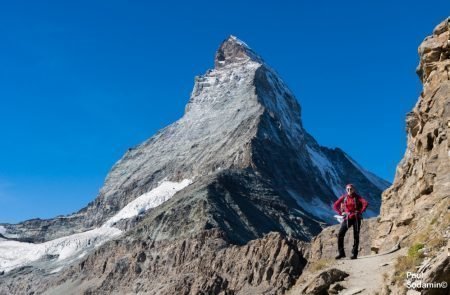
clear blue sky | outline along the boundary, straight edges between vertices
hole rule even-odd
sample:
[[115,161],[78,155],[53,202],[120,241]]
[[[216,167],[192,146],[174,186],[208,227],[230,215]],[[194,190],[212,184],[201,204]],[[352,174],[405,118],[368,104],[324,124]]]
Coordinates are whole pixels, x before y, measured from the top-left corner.
[[296,1],[167,1],[163,4],[156,4],[151,1],[110,1],[3,1],[0,7],[0,123],[0,222],[15,222],[34,217],[47,218],[76,211],[95,198],[109,169],[128,148],[142,142],[161,128],[181,117],[193,86],[194,77],[212,67],[214,54],[221,41],[231,34],[238,36],[263,57],[281,76],[294,92],[302,107],[303,122],[308,131],[323,145],[342,148],[362,165],[387,180],[392,181],[396,166],[404,153],[406,140],[404,119],[415,103],[422,87],[414,71],[418,62],[417,47],[439,22],[450,14],[449,1]]

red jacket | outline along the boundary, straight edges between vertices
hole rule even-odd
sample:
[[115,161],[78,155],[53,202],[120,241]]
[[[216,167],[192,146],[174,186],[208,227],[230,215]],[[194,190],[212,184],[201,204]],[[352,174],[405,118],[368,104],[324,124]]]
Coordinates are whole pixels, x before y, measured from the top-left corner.
[[[340,216],[344,211],[347,215],[347,218],[350,219],[354,218],[357,213],[359,215],[356,217],[361,217],[361,214],[365,211],[368,206],[368,202],[362,197],[355,193],[353,195],[349,195],[345,194],[343,195],[334,203],[333,208]],[[345,204],[343,203],[345,199]]]

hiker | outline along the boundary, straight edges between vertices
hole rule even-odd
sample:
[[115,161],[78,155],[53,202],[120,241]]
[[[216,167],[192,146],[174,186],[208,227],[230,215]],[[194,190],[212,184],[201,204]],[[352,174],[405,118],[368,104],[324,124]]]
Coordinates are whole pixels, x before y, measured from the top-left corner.
[[346,186],[346,194],[343,195],[334,203],[333,208],[338,214],[344,217],[338,235],[338,248],[339,254],[334,258],[340,259],[345,257],[344,246],[344,238],[347,231],[349,227],[353,226],[353,232],[354,240],[351,259],[356,259],[358,254],[360,226],[361,227],[362,214],[368,206],[368,202],[364,198],[357,194],[355,188],[351,183]]

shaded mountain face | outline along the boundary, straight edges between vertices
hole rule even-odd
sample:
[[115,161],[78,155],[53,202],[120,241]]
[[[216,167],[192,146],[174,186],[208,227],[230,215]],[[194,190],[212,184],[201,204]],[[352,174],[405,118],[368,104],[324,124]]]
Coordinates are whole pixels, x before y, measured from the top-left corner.
[[[27,252],[27,257],[11,257],[6,265],[9,269],[39,260],[41,269],[57,270],[73,262],[73,257],[81,257],[111,239],[159,241],[179,241],[209,230],[219,230],[226,238],[227,243],[241,245],[274,231],[302,240],[309,240],[328,223],[334,223],[331,205],[343,191],[345,183],[354,183],[361,194],[369,200],[370,206],[366,216],[378,215],[381,191],[389,184],[362,168],[342,150],[322,147],[303,128],[301,120],[301,108],[294,96],[275,71],[268,66],[257,54],[241,41],[232,36],[222,43],[216,54],[215,68],[195,79],[195,84],[183,117],[141,144],[131,149],[113,166],[97,198],[85,208],[75,214],[48,220],[32,220],[16,225],[3,225],[4,236],[23,242],[14,246]],[[6,251],[12,247],[12,241],[0,241],[0,248]],[[50,255],[53,264],[42,263],[43,255]],[[32,247],[24,241],[43,243]],[[11,263],[15,259],[24,260],[18,264]]]
[[420,61],[417,72],[423,84],[423,90],[413,110],[406,117],[407,135],[407,146],[405,154],[397,168],[395,179],[393,185],[383,193],[379,229],[377,237],[373,244],[373,250],[382,251],[388,249],[397,243],[406,246],[418,239],[418,235],[437,239],[448,240],[450,231],[450,214],[448,210],[450,195],[450,141],[448,140],[450,132],[450,23],[447,19],[434,29],[433,34],[425,39],[419,47]]

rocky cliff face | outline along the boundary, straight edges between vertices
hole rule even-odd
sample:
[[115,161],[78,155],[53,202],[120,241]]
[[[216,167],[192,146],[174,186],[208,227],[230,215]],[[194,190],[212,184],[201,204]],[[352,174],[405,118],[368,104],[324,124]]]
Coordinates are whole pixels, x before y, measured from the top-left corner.
[[[401,276],[402,268],[420,275],[422,283],[438,283],[447,282],[450,275],[450,259],[448,255],[450,235],[450,72],[450,20],[446,19],[434,29],[433,34],[425,39],[419,47],[420,61],[417,72],[423,84],[423,90],[416,105],[406,118],[407,132],[407,147],[403,160],[398,164],[395,180],[392,186],[383,193],[381,211],[378,221],[378,228],[371,248],[376,252],[382,252],[397,244],[409,250],[408,259],[398,260],[395,268],[386,279],[397,283],[387,284],[382,294],[406,293],[404,286],[406,275]],[[448,294],[450,288],[447,284],[447,288],[418,288],[421,294]],[[420,265],[416,267],[416,263],[407,262],[414,258],[420,260]],[[423,248],[416,255],[413,251],[418,247]]]
[[1,279],[0,292],[12,293],[53,291],[66,293],[145,292],[157,294],[196,293],[250,294],[261,291],[275,293],[288,289],[300,274],[305,263],[304,246],[299,240],[308,241],[328,223],[333,223],[332,202],[341,194],[346,183],[353,182],[370,202],[369,216],[377,215],[380,202],[379,196],[387,183],[364,169],[341,150],[322,147],[302,127],[300,105],[277,73],[243,42],[232,36],[222,43],[216,54],[215,68],[197,78],[183,117],[138,146],[129,150],[112,168],[98,197],[89,205],[75,214],[50,220],[35,220],[16,225],[4,225],[4,236],[11,240],[0,239],[0,250],[7,254],[0,264],[7,272]]
[[[450,143],[448,139],[450,134],[450,20],[446,19],[434,29],[433,34],[425,39],[419,48],[420,63],[417,72],[423,84],[423,90],[416,105],[406,118],[407,132],[407,147],[404,157],[397,167],[395,180],[392,186],[383,192],[380,216],[365,221],[360,237],[360,255],[375,254],[356,261],[336,261],[332,259],[336,252],[336,236],[339,226],[327,227],[311,241],[307,254],[308,265],[295,285],[289,292],[293,294],[339,294],[367,294],[399,294],[450,294],[450,287],[423,287],[407,290],[407,271],[422,277],[414,283],[440,284],[449,281],[450,271],[449,243],[450,239]],[[332,286],[333,274],[336,269],[348,272],[345,281],[342,277],[333,277],[340,281]],[[351,239],[347,233],[345,249],[351,249]],[[318,271],[313,266],[320,266],[324,268]]]
[[407,116],[407,147],[404,157],[398,165],[393,185],[383,193],[381,210],[377,237],[373,244],[373,250],[382,251],[390,248],[397,243],[405,246],[411,243],[418,234],[436,236],[443,238],[450,223],[448,208],[450,193],[450,143],[449,139],[450,131],[450,43],[449,20],[447,19],[435,28],[432,35],[426,38],[419,48],[420,63],[417,70],[423,85],[423,90],[415,107]]

